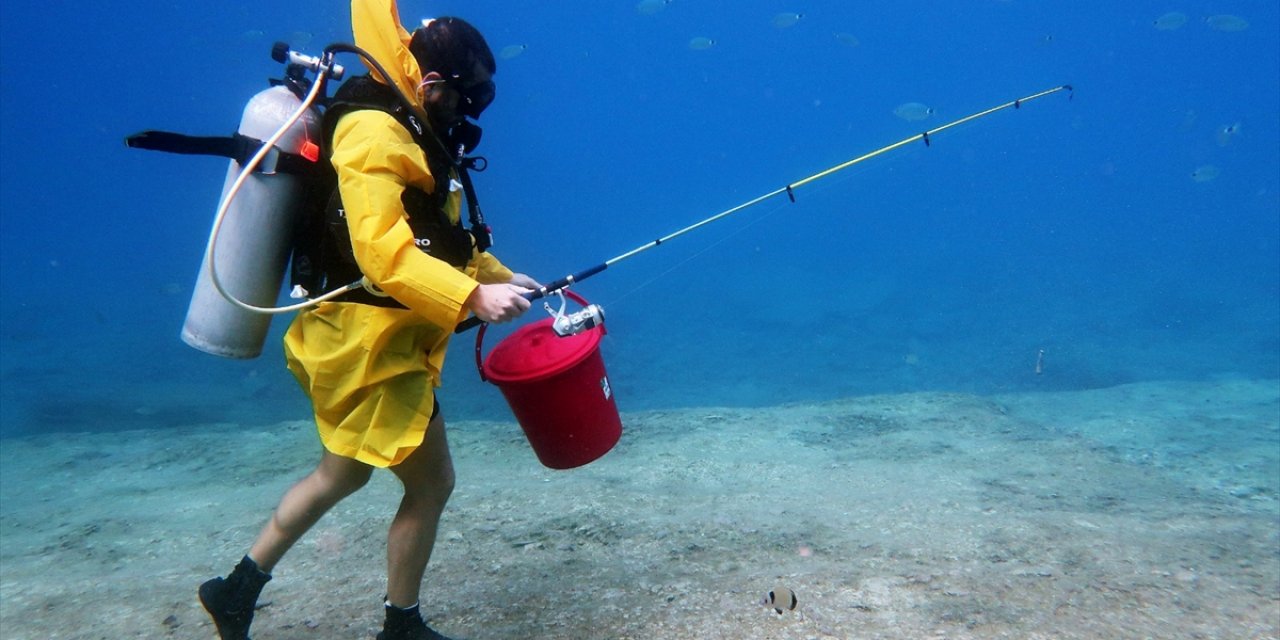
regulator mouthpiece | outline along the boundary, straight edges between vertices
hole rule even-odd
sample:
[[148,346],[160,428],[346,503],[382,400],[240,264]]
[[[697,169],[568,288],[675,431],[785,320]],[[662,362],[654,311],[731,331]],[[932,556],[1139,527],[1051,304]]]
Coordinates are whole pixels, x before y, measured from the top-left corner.
[[565,314],[565,298],[561,292],[556,290],[555,294],[560,296],[561,301],[559,310],[553,310],[549,303],[544,303],[544,308],[553,318],[552,330],[560,337],[566,337],[579,334],[584,331],[603,325],[604,321],[604,311],[602,307],[596,304],[589,304],[580,311],[570,314]]

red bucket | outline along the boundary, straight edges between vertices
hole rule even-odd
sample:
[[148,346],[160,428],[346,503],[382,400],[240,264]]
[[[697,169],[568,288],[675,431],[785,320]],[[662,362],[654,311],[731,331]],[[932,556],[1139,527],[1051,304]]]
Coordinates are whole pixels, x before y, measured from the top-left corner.
[[[606,454],[621,438],[621,420],[598,346],[605,329],[600,325],[575,335],[560,337],[553,331],[550,317],[522,327],[500,342],[481,363],[481,355],[485,326],[477,334],[476,357],[481,377],[499,387],[541,463],[551,469],[569,469],[587,464]],[[566,296],[585,306],[586,301],[574,293],[563,291]]]

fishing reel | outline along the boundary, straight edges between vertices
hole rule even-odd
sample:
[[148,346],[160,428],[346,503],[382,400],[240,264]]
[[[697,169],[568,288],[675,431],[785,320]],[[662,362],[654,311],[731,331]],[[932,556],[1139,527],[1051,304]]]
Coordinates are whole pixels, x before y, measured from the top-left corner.
[[572,336],[604,324],[604,309],[598,304],[589,304],[579,311],[571,314],[565,314],[566,297],[559,289],[553,293],[561,298],[559,309],[553,309],[549,303],[544,303],[544,308],[553,319],[552,328],[558,337]]

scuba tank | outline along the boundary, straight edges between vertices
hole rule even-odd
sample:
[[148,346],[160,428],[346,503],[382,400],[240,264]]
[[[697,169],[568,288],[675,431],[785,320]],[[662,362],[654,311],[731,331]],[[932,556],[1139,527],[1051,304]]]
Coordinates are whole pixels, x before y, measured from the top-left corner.
[[[182,340],[192,347],[211,354],[233,358],[254,358],[261,354],[272,316],[250,311],[232,303],[217,289],[212,268],[216,268],[222,286],[235,298],[255,306],[272,306],[277,299],[291,250],[293,234],[306,194],[305,177],[284,171],[278,166],[280,154],[303,155],[304,145],[313,145],[320,132],[320,114],[311,107],[279,137],[257,172],[250,174],[233,195],[233,187],[244,168],[240,160],[230,159],[220,203],[233,196],[218,234],[218,254],[206,249],[181,334]],[[237,133],[252,140],[265,140],[276,133],[301,104],[300,98],[284,85],[277,85],[257,93],[246,105]]]
[[[291,311],[298,307],[274,307],[295,241],[295,233],[305,209],[313,204],[317,191],[324,191],[330,171],[320,157],[321,117],[318,98],[323,92],[325,78],[341,78],[345,70],[328,59],[314,58],[289,50],[287,43],[275,43],[271,57],[286,65],[284,80],[271,79],[271,87],[254,95],[246,105],[236,134],[223,137],[199,137],[163,131],[145,131],[125,138],[129,147],[185,154],[226,156],[230,159],[215,219],[181,333],[182,340],[194,348],[213,355],[243,359],[258,357],[262,351],[273,314]],[[306,78],[306,71],[315,71],[321,76],[314,83]]]

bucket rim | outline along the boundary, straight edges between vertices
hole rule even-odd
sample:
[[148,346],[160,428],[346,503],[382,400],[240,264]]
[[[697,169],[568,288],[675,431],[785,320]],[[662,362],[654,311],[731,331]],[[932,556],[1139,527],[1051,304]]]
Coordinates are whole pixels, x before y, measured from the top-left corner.
[[[483,360],[481,373],[486,380],[500,386],[507,384],[535,383],[568,371],[598,352],[604,329],[598,326],[574,335],[563,337],[557,336],[552,328],[553,321],[548,317],[520,328],[499,342]],[[511,348],[534,332],[545,333],[549,339],[577,343],[572,350],[563,355],[558,361],[516,372],[506,371],[494,367],[494,355],[505,353],[504,347]]]

